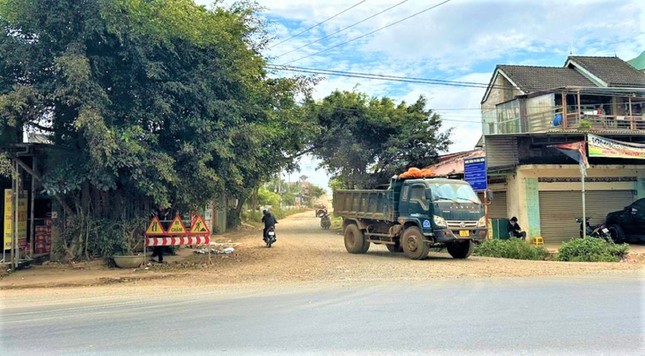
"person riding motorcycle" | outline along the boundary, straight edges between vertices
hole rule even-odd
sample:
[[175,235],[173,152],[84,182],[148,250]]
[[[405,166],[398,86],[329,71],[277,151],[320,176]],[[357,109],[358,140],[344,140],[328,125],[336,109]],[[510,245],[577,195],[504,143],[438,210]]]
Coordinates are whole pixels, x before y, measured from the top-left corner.
[[278,222],[276,218],[267,210],[263,210],[263,216],[261,220],[264,224],[263,236],[263,240],[266,240],[267,235],[267,231],[270,227],[274,227],[275,229],[275,224],[279,223]]
[[331,221],[330,217],[328,213],[325,213],[321,215],[321,227],[324,229],[329,229],[329,228],[331,225]]

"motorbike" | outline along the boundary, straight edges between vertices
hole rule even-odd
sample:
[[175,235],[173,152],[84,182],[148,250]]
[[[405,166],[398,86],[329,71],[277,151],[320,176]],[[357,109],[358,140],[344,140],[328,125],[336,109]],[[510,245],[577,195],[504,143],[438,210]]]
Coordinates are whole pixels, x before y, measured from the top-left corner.
[[320,222],[322,229],[326,230],[330,228],[331,226],[331,221],[329,215],[325,213],[326,214],[322,214],[321,218],[321,222]]
[[266,235],[264,238],[264,242],[265,240],[266,247],[271,248],[272,244],[276,242],[276,237],[275,228],[274,226],[270,226],[266,231]]
[[594,225],[592,226],[590,223],[591,217],[586,217],[583,231],[583,226],[582,217],[576,218],[576,223],[578,223],[580,227],[580,238],[587,236],[595,238],[600,238],[608,242],[612,241],[611,235],[609,229],[603,223]]

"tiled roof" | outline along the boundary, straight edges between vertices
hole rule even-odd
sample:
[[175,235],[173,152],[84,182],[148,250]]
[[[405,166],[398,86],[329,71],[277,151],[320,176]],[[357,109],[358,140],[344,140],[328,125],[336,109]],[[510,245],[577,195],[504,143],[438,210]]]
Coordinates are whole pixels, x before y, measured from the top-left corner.
[[498,65],[497,68],[501,71],[524,92],[528,93],[570,86],[591,87],[595,87],[596,85],[579,73],[572,69],[568,68],[528,66],[510,65]]
[[569,56],[567,62],[569,67],[576,65],[580,66],[606,83],[611,87],[645,87],[645,73],[640,72],[626,62],[617,57],[600,57],[578,56]]

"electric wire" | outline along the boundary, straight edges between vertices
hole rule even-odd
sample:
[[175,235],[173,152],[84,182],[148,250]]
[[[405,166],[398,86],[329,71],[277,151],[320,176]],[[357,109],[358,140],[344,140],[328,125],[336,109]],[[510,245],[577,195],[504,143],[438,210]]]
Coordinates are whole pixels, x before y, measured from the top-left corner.
[[323,24],[329,21],[358,6],[366,1],[367,0],[362,0],[348,8],[330,17],[325,20],[314,25],[300,32],[269,47],[267,48],[269,49],[273,48],[287,41],[297,37]]
[[[482,124],[481,120],[476,121],[470,120],[451,119],[447,119],[441,116],[437,109],[430,109],[434,115],[435,113],[440,115],[440,121],[455,122],[474,124]],[[348,113],[355,113],[360,112],[369,108],[369,107],[354,108],[337,106],[330,106],[329,108],[336,111],[340,111]],[[324,107],[324,103],[314,102],[310,102],[309,105],[313,105],[319,107]]]
[[[302,73],[345,77],[377,80],[420,84],[439,85],[487,89],[505,89],[506,87],[502,85],[475,82],[440,79],[433,79],[413,77],[399,76],[383,74],[376,74],[335,70],[282,65],[268,64],[266,68],[281,71],[299,72]],[[608,96],[607,94],[612,94],[616,95],[625,92],[636,92],[645,94],[645,89],[639,88],[609,88],[616,89],[616,93],[607,93],[607,88],[581,88],[585,94]],[[524,85],[521,89],[532,91],[551,90],[555,88],[533,87]],[[570,89],[575,91],[575,88]]]
[[400,76],[355,72],[332,70],[310,68],[281,65],[272,65],[268,64],[266,68],[276,70],[297,72],[311,74],[327,75],[377,80],[399,82],[422,84],[427,84],[451,86],[462,87],[482,88],[484,89],[489,87],[489,85],[485,83],[470,82],[464,81],[455,81],[436,79],[432,79]]
[[313,44],[317,43],[328,38],[345,31],[369,20],[377,16],[393,9],[409,1],[410,0],[404,0],[379,12],[368,17],[362,20],[339,30],[316,40],[307,43],[301,46],[287,52],[280,54],[274,58],[277,59]]
[[282,63],[282,65],[286,65],[295,62],[323,53],[359,39],[366,37],[375,33],[382,30],[405,21],[428,11],[434,9],[451,1],[452,0],[444,0],[442,2],[427,8],[401,19],[379,28],[357,37],[351,39],[346,41],[324,49],[309,55],[304,56],[297,59]]

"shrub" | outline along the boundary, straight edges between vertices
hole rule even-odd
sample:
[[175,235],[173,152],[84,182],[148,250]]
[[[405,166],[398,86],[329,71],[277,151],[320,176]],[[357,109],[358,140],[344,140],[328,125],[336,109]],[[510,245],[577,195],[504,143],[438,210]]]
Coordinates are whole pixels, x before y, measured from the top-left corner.
[[630,247],[626,244],[615,244],[612,242],[607,242],[601,239],[588,237],[583,239],[577,238],[562,243],[556,258],[561,261],[590,262],[619,262],[627,253]]
[[513,238],[506,240],[500,240],[496,239],[492,240],[486,240],[475,247],[474,254],[481,256],[504,258],[530,260],[544,260],[548,257],[549,253],[547,249],[541,246],[534,246],[529,244],[524,240]]
[[343,233],[342,228],[343,230],[343,218],[339,216],[332,216],[331,219],[331,224],[332,222],[331,229],[336,231],[340,233]]

